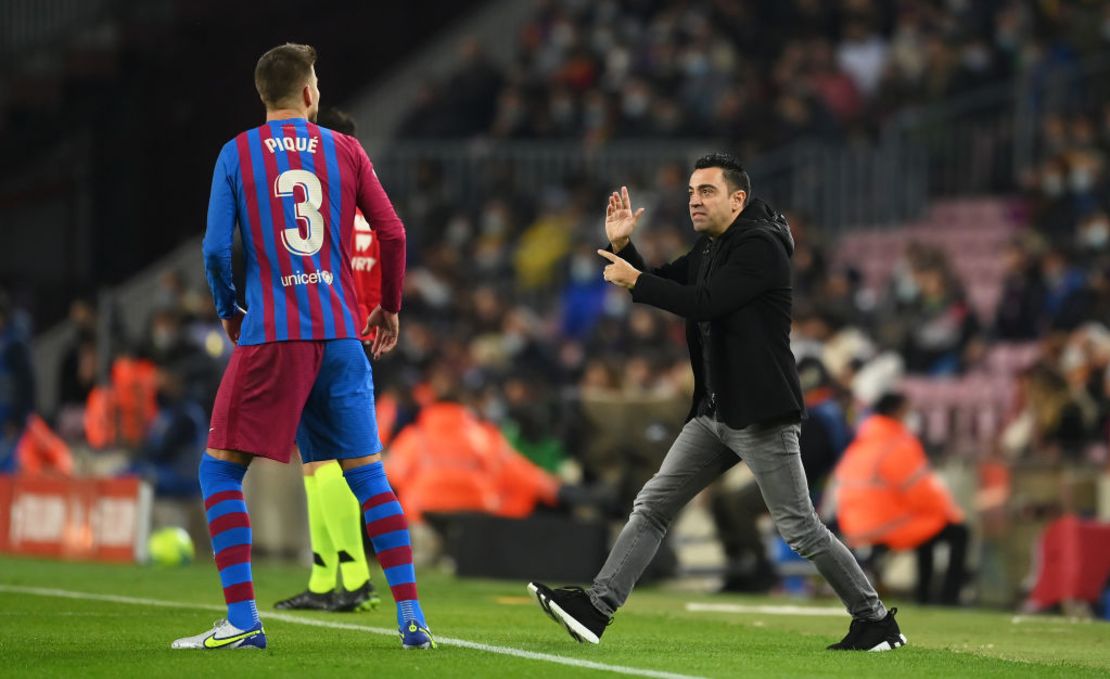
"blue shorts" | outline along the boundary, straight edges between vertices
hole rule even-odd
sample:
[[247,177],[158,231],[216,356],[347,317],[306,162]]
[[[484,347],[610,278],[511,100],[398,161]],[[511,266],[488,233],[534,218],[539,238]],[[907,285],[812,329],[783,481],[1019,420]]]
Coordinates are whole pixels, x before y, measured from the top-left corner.
[[358,339],[339,339],[326,342],[320,369],[304,407],[296,434],[296,440],[303,462],[315,462],[366,456],[380,452],[382,448],[376,421],[373,381],[370,364]]

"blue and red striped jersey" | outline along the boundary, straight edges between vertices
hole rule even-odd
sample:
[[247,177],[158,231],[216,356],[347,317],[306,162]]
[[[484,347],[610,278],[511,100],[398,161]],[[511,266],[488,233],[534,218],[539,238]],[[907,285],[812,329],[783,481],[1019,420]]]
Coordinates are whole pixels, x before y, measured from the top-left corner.
[[276,341],[357,338],[366,320],[359,310],[350,257],[354,251],[356,206],[367,218],[380,248],[381,306],[392,313],[400,310],[405,260],[405,230],[357,139],[296,118],[272,121],[238,135],[224,146],[216,162],[203,247],[206,273],[220,319],[235,314],[236,294],[232,277],[232,248],[234,232],[238,226],[244,250],[247,315],[243,321],[239,343],[245,345]]

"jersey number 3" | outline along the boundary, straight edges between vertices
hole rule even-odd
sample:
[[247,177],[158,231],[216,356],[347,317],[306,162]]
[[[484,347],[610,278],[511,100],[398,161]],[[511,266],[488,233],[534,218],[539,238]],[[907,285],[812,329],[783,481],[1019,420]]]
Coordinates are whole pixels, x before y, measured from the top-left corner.
[[296,255],[311,256],[319,252],[324,242],[325,230],[324,219],[320,211],[323,200],[323,193],[320,181],[314,174],[302,169],[292,169],[282,172],[277,178],[274,189],[275,196],[282,198],[295,198],[295,186],[301,186],[304,192],[305,200],[296,203],[295,209],[298,222],[304,224],[307,230],[307,237],[302,237],[300,227],[287,228],[283,230],[281,236],[284,247],[290,252]]

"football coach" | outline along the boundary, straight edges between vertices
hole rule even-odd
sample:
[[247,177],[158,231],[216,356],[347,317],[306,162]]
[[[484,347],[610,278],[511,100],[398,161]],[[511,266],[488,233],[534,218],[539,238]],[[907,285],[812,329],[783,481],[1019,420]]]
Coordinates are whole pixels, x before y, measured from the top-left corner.
[[832,650],[890,650],[906,644],[891,610],[886,609],[849,550],[822,524],[812,505],[800,456],[799,439],[804,408],[798,375],[789,342],[792,300],[791,265],[794,243],[786,219],[765,202],[751,196],[750,178],[738,160],[729,154],[715,153],[698,159],[688,185],[689,211],[697,239],[692,251],[659,268],[648,270],[630,238],[645,209],[633,210],[627,187],[609,197],[605,223],[610,248],[597,252],[610,262],[604,269],[604,280],[629,290],[634,300],[684,317],[695,386],[689,418],[656,473],[638,493],[631,516],[590,588],[550,588],[534,581],[527,587],[547,614],[565,627],[576,640],[596,643],[655,554],[664,535],[683,507],[709,484],[742,459],[749,465],[781,536],[797,553],[813,562],[834,589],[852,616],[849,633]]

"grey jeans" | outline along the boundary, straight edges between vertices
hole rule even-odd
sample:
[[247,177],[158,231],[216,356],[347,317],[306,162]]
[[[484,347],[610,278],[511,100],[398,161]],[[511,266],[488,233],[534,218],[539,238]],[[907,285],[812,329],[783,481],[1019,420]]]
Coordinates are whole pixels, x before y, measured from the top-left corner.
[[886,616],[886,609],[852,555],[818,518],[812,504],[800,456],[800,424],[752,425],[737,431],[711,417],[700,415],[686,424],[670,448],[658,472],[644,485],[635,500],[633,511],[590,589],[591,602],[602,612],[611,616],[627,599],[637,580],[654,556],[669,526],[692,498],[742,458],[749,464],[780,535],[797,553],[815,563],[855,619],[877,620]]

